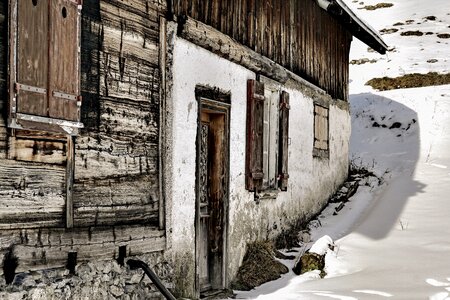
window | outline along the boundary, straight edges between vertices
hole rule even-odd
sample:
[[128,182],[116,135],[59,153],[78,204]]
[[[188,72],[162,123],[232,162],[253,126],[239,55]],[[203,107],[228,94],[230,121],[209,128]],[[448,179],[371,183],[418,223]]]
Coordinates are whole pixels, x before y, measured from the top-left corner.
[[289,112],[289,94],[281,90],[281,85],[265,79],[266,84],[253,80],[248,80],[247,115],[247,146],[246,169],[246,188],[251,191],[274,190],[278,188],[284,191],[287,190],[288,170],[288,134]]
[[316,104],[314,106],[314,142],[313,155],[317,157],[325,158],[329,158],[329,108]]
[[80,33],[80,12],[81,6],[78,0],[9,0],[11,15],[9,33],[10,31],[10,77],[9,88],[10,94],[9,117],[8,124],[11,128],[36,130],[76,134],[76,129],[82,127],[80,120],[80,108],[81,104],[80,89],[80,61],[79,57]]

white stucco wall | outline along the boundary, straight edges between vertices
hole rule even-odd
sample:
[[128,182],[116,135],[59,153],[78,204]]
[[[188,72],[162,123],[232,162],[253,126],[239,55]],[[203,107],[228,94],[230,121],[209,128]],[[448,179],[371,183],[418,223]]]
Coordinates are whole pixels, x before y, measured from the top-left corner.
[[197,102],[195,98],[195,85],[208,85],[231,93],[230,131],[230,184],[228,243],[228,276],[231,280],[237,271],[245,253],[247,243],[257,240],[275,236],[282,229],[299,219],[305,220],[319,212],[328,198],[347,176],[348,160],[348,142],[350,135],[350,119],[348,111],[340,109],[334,105],[330,105],[330,159],[313,159],[313,99],[307,97],[300,90],[284,88],[290,95],[291,108],[290,113],[289,135],[291,142],[289,146],[289,184],[287,192],[279,192],[276,199],[264,199],[258,204],[254,201],[253,194],[248,192],[245,188],[246,106],[247,92],[247,79],[254,79],[256,75],[243,67],[219,57],[204,49],[182,39],[175,37],[173,57],[173,83],[172,96],[173,114],[172,169],[168,182],[171,186],[172,192],[170,212],[171,245],[173,253],[184,253],[188,251],[195,258],[195,190],[197,115]]

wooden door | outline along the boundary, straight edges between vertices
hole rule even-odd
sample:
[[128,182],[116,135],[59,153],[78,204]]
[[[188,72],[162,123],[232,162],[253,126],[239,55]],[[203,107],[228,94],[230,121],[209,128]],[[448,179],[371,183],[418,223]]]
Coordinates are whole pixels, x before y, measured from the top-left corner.
[[197,214],[198,218],[197,257],[197,268],[199,285],[199,289],[201,293],[209,291],[219,290],[224,288],[224,257],[225,214],[226,200],[228,196],[227,186],[228,174],[228,138],[226,125],[227,123],[227,114],[209,109],[203,109],[201,115],[201,119],[199,123],[199,130],[198,175],[198,181]]
[[210,133],[210,128],[209,115],[205,114],[202,114],[202,120],[200,126],[201,142],[199,160],[199,178],[200,182],[199,186],[200,190],[199,203],[200,233],[199,244],[199,270],[200,290],[203,291],[211,289],[209,270],[210,262],[209,259],[209,244],[208,229],[211,217],[209,203],[209,190],[210,186],[209,181],[210,170],[209,169],[210,159],[208,153],[208,149]]

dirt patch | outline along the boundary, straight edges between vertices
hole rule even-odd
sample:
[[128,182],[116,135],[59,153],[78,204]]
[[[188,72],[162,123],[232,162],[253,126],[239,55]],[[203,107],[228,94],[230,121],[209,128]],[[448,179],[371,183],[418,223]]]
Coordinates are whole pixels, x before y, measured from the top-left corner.
[[384,34],[390,34],[394,33],[398,31],[398,29],[394,28],[386,28],[379,31],[381,32],[379,33]]
[[358,9],[374,10],[382,8],[388,8],[393,6],[395,4],[391,3],[386,3],[382,2],[375,5],[368,5]]
[[370,60],[367,58],[361,58],[363,59],[352,60],[351,59],[350,64],[355,65],[360,65],[368,63],[375,63],[378,61],[375,59]]
[[274,258],[274,253],[275,249],[273,243],[267,241],[263,242],[255,242],[249,245],[241,266],[238,271],[237,276],[231,284],[231,288],[237,290],[250,290],[266,282],[278,279],[282,276],[280,275],[288,272],[288,268]]
[[441,33],[443,34],[437,34],[437,35],[439,38],[446,39],[450,38],[450,34],[446,33]]
[[401,33],[400,35],[403,36],[423,36],[424,33],[418,30],[414,31],[406,31]]
[[429,59],[428,61],[427,59],[427,63],[435,63],[439,61],[436,59]]
[[422,87],[440,85],[450,84],[450,73],[444,74],[439,74],[435,72],[430,72],[426,74],[413,73],[394,78],[386,77],[380,78],[376,78],[369,80],[366,84],[380,91],[404,88]]
[[414,23],[414,20],[410,19],[405,21],[406,24],[410,24]]

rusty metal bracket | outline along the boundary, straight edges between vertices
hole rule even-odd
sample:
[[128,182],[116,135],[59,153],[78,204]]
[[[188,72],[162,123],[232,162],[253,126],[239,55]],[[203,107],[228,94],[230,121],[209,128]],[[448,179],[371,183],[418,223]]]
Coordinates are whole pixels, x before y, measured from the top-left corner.
[[53,91],[52,95],[55,97],[65,99],[67,100],[78,101],[78,96],[76,95],[69,94],[61,92],[55,91]]
[[36,87],[28,85],[22,84],[16,82],[14,85],[15,94],[16,93],[17,93],[21,90],[31,92],[42,94],[46,94],[47,93],[47,89]]

